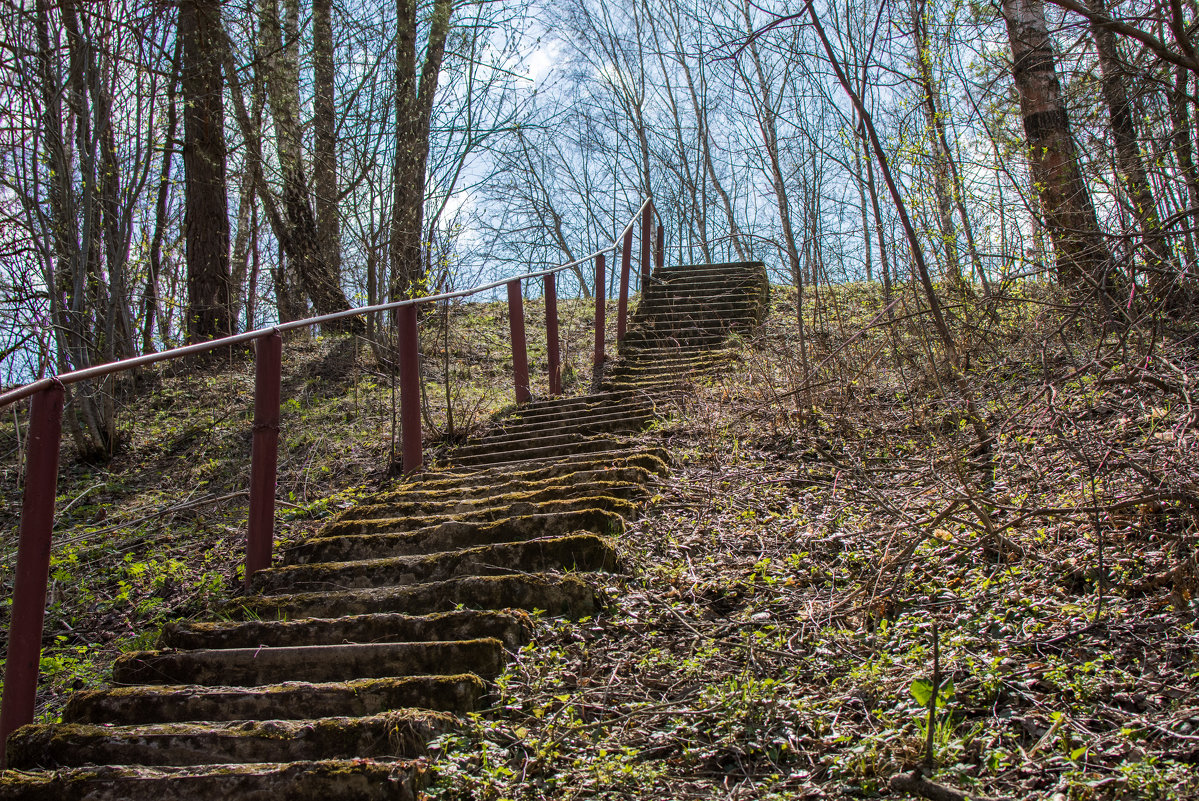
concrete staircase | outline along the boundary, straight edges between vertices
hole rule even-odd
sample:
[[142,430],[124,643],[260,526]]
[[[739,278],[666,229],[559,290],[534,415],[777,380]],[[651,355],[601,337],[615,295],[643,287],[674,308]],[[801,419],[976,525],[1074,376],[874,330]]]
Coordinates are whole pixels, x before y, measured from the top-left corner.
[[452,453],[448,462],[342,513],[311,539],[281,554],[277,565],[255,575],[251,593],[228,604],[216,621],[168,626],[157,650],[127,654],[114,664],[111,688],[76,693],[58,724],[24,726],[11,736],[8,747],[9,770],[0,776],[0,799],[153,799],[415,799],[427,775],[421,756],[430,740],[459,725],[459,716],[475,709],[512,651],[530,638],[529,612],[576,618],[596,614],[602,603],[586,576],[621,567],[612,540],[620,535],[655,477],[666,473],[667,453],[628,438],[658,416],[664,398],[693,374],[718,368],[729,332],[747,331],[764,318],[768,287],[763,265],[748,263],[666,268],[650,280],[624,342],[594,395],[533,401],[494,423],[490,431]]

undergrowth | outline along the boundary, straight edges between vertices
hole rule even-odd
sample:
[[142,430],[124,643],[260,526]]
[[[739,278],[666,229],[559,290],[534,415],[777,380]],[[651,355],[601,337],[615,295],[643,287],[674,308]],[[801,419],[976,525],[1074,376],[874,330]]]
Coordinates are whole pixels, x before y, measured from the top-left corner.
[[[777,289],[768,325],[740,343],[740,364],[680,395],[673,423],[657,433],[677,459],[673,472],[620,544],[632,573],[606,579],[607,612],[578,626],[548,619],[502,679],[493,706],[439,745],[439,791],[444,798],[812,798],[905,797],[889,787],[892,778],[932,763],[923,775],[950,797],[1053,799],[1185,799],[1199,795],[1199,670],[1195,557],[1199,488],[1193,391],[1197,365],[1193,331],[1117,336],[1091,326],[1051,291],[1035,286],[956,323],[971,334],[966,381],[956,382],[910,298],[886,316],[876,288],[851,286],[835,290],[821,317],[807,316],[808,365],[800,362],[793,294]],[[932,695],[934,631],[938,639],[940,685],[929,754],[928,703]],[[963,392],[973,393],[987,441],[969,419]]]

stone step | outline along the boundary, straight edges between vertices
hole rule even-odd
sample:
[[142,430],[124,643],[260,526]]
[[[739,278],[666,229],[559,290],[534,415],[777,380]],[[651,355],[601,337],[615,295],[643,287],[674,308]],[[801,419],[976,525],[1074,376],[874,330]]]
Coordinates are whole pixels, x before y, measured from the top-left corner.
[[621,481],[599,480],[588,485],[561,482],[555,485],[534,486],[528,490],[477,498],[458,498],[455,493],[442,493],[431,498],[392,499],[387,502],[364,504],[337,516],[337,521],[392,519],[405,517],[443,515],[456,516],[479,512],[496,507],[507,507],[514,503],[539,503],[574,500],[589,497],[608,497],[634,501],[644,496],[647,490],[643,484]]
[[293,547],[283,554],[282,565],[292,565],[346,561],[431,553],[498,543],[519,541],[580,531],[611,535],[623,534],[624,518],[614,512],[595,507],[549,514],[538,514],[512,517],[490,522],[451,521],[411,532],[351,535],[317,538]]
[[[380,505],[395,500],[425,500],[442,498],[449,494],[464,500],[483,499],[518,491],[534,491],[541,488],[581,485],[598,479],[629,483],[646,483],[656,476],[664,475],[665,465],[658,459],[632,452],[615,464],[599,459],[585,460],[574,465],[546,465],[523,471],[485,470],[474,472],[431,470],[420,479],[403,483],[398,488],[375,494],[363,500],[364,505]],[[341,512],[336,519],[356,519],[352,508]]]
[[154,766],[181,766],[361,758],[408,759],[423,756],[431,739],[459,728],[461,722],[452,715],[428,710],[400,709],[365,717],[330,717],[317,719],[179,723],[121,726],[74,724],[28,725],[13,732],[8,742],[8,767],[20,770],[114,764]]
[[507,426],[515,423],[524,424],[562,420],[571,420],[596,415],[610,414],[617,411],[626,411],[636,414],[653,414],[653,403],[642,399],[636,399],[613,393],[604,400],[600,401],[575,404],[563,404],[531,409],[521,406],[509,414],[497,419],[496,426]]
[[307,683],[295,682],[249,687],[185,685],[134,686],[78,691],[71,696],[62,715],[64,722],[87,724],[175,723],[179,722],[287,719],[318,717],[375,715],[392,709],[416,707],[463,715],[476,709],[485,691],[484,680],[473,674],[452,674],[356,679],[340,682]]
[[525,575],[475,576],[407,586],[325,593],[301,593],[286,595],[248,597],[226,605],[222,611],[229,618],[293,619],[396,612],[420,615],[463,608],[470,609],[516,609],[528,611],[542,610],[551,615],[572,618],[594,615],[600,602],[588,584],[575,576],[534,574]]
[[618,449],[562,455],[532,463],[526,462],[502,463],[480,466],[458,465],[440,465],[428,473],[438,476],[436,484],[422,486],[457,486],[467,489],[488,485],[492,482],[516,481],[523,476],[547,477],[572,475],[577,471],[599,469],[605,464],[615,468],[640,467],[660,476],[666,476],[670,457],[666,448],[639,443],[630,447],[623,443]]
[[166,685],[88,689],[72,694],[62,714],[63,723],[101,723],[123,725],[138,723],[184,723],[198,721],[264,721],[313,717],[365,716],[407,707],[444,711],[460,716],[476,710],[486,688],[481,678],[470,672],[440,676],[389,676],[384,679],[352,679],[348,681],[307,682],[293,681],[257,687]]
[[427,780],[424,761],[325,760],[321,761],[173,767],[108,766],[32,772],[7,771],[0,776],[0,801],[186,801],[229,799],[241,801],[414,801]]
[[164,627],[158,647],[174,649],[217,649],[265,647],[286,647],[351,643],[456,641],[489,638],[499,639],[507,649],[515,651],[527,641],[531,630],[528,618],[524,613],[484,610],[456,610],[428,615],[378,614],[326,619],[315,618],[281,621],[228,621],[172,623]]
[[537,446],[497,452],[464,455],[456,454],[452,457],[454,464],[467,466],[508,465],[534,461],[543,461],[549,459],[566,458],[586,453],[606,452],[618,449],[621,441],[613,437],[600,436],[570,441],[555,445]]
[[719,345],[727,339],[726,335],[721,333],[691,332],[678,332],[672,333],[664,332],[631,332],[625,341],[624,349],[629,358],[635,357],[639,346],[646,345],[653,347],[660,347],[664,345],[687,346]]
[[391,518],[377,518],[358,520],[337,520],[326,525],[322,530],[322,534],[327,537],[362,534],[415,532],[428,527],[450,522],[493,522],[513,517],[552,514],[598,508],[610,510],[626,518],[635,512],[635,505],[627,500],[606,496],[582,496],[584,497],[536,502],[515,501],[504,505],[489,506],[457,514],[414,515]]
[[502,429],[454,448],[451,454],[468,454],[492,451],[512,450],[517,447],[554,445],[574,439],[605,434],[626,434],[644,427],[650,415],[609,415],[599,421],[585,417],[573,422],[561,422],[550,424],[532,423],[510,429]]
[[654,417],[654,412],[646,403],[644,411],[614,407],[614,411],[593,412],[586,414],[570,415],[527,421],[516,418],[495,427],[482,436],[469,443],[476,446],[484,446],[549,434],[574,434],[589,435],[603,433],[623,433],[641,428]]
[[252,579],[252,590],[266,594],[278,594],[288,592],[311,592],[398,586],[446,580],[462,576],[501,575],[520,571],[543,572],[559,570],[613,571],[617,562],[615,550],[606,538],[587,533],[582,533],[513,543],[496,544],[423,555],[405,556],[354,561],[297,565],[265,569],[255,573]]
[[185,651],[146,651],[122,655],[113,663],[113,681],[117,684],[180,684],[254,686],[290,681],[329,682],[363,678],[467,673],[491,679],[502,670],[505,659],[502,642],[492,637],[472,640],[445,642],[346,644],[272,648],[266,647]]

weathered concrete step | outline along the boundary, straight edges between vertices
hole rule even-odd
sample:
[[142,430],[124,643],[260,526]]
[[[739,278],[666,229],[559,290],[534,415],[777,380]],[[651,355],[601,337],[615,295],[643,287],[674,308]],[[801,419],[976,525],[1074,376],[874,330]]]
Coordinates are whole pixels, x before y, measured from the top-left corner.
[[476,466],[510,464],[559,458],[616,450],[621,445],[620,440],[613,437],[601,436],[572,441],[557,445],[530,447],[494,452],[464,455],[456,454],[452,457],[454,463],[466,466]]
[[647,307],[654,304],[691,301],[696,302],[709,302],[714,299],[749,300],[756,302],[757,288],[748,281],[729,280],[716,282],[710,281],[667,285],[651,285],[648,291],[642,295],[640,306]]
[[325,760],[317,762],[255,763],[249,764],[173,767],[106,766],[32,772],[8,771],[0,775],[0,801],[189,801],[223,799],[255,801],[414,801],[427,780],[424,761]]
[[265,569],[256,573],[251,581],[254,590],[266,594],[388,587],[444,580],[463,576],[500,575],[519,571],[542,572],[559,570],[610,571],[616,569],[616,552],[607,539],[593,534],[583,533],[512,543],[497,544],[424,555],[395,557],[355,561],[298,565]]
[[485,445],[550,434],[591,434],[621,432],[641,427],[654,417],[654,410],[644,403],[640,409],[613,407],[582,413],[550,417],[526,421],[520,418],[513,418],[495,427],[482,436],[471,440],[471,445]]
[[631,358],[625,358],[606,364],[605,371],[609,372],[614,369],[625,369],[639,371],[683,370],[698,369],[709,369],[728,362],[730,357],[727,351],[715,352],[700,351],[696,353],[683,356],[665,356],[653,359]]
[[542,610],[552,615],[575,618],[594,614],[600,604],[589,584],[574,576],[529,574],[523,575],[477,576],[407,586],[337,592],[248,597],[227,605],[223,611],[230,618],[291,619],[397,612],[419,615],[456,609],[516,609],[528,611]]
[[507,542],[513,542],[580,531],[611,535],[621,534],[624,529],[624,518],[611,510],[588,508],[549,514],[540,514],[510,517],[492,522],[468,522],[452,521],[412,532],[351,535],[317,538],[296,546],[284,553],[282,564],[291,565],[348,561],[430,553]]
[[646,361],[654,361],[660,359],[683,358],[699,355],[708,355],[714,358],[725,358],[735,355],[735,350],[725,347],[703,348],[669,344],[654,346],[644,346],[635,349],[632,353],[626,352],[626,346],[622,341],[619,351],[622,357],[629,360]]
[[701,331],[687,332],[682,331],[672,332],[663,331],[661,332],[644,332],[632,333],[626,338],[625,352],[630,357],[635,357],[638,347],[644,345],[655,347],[660,347],[664,345],[691,346],[720,345],[726,341],[728,335],[723,332],[717,333],[699,332]]
[[541,502],[516,501],[503,505],[488,506],[459,514],[418,515],[360,520],[338,520],[327,524],[321,533],[326,536],[340,536],[358,534],[393,533],[415,532],[428,527],[450,522],[493,522],[516,516],[553,514],[596,508],[608,509],[628,518],[635,510],[635,505],[629,501],[615,497],[601,496],[584,496],[577,498],[571,498]]
[[645,330],[651,331],[666,330],[673,330],[681,328],[700,328],[721,331],[737,325],[749,325],[755,322],[755,311],[750,308],[726,309],[679,308],[673,311],[665,311],[649,319],[635,321],[629,328],[628,333]]
[[494,486],[509,485],[515,486],[526,478],[539,480],[559,477],[570,478],[576,473],[602,469],[606,466],[613,468],[640,468],[659,476],[666,476],[668,469],[669,453],[663,447],[640,444],[634,447],[623,447],[619,450],[569,455],[532,464],[525,463],[476,467],[462,466],[443,466],[434,468],[406,486],[419,487],[426,491],[456,491],[468,493]]
[[760,262],[733,262],[725,263],[678,265],[665,265],[661,268],[654,271],[653,277],[660,279],[670,279],[678,277],[718,277],[730,275],[743,275],[753,277],[758,277],[762,280],[766,279],[764,264]]
[[652,294],[684,293],[689,290],[715,288],[719,289],[730,288],[741,290],[756,290],[760,284],[758,277],[747,273],[722,274],[696,274],[657,276],[651,278],[642,294],[642,298]]
[[483,638],[473,640],[448,642],[347,644],[272,648],[209,649],[193,651],[151,651],[126,654],[118,658],[113,664],[113,682],[119,684],[181,684],[255,686],[289,681],[326,682],[365,678],[471,672],[485,678],[495,677],[502,670],[504,659],[503,645],[498,639]]
[[[643,457],[635,452],[615,464],[593,459],[570,467],[558,465],[546,465],[523,471],[493,470],[485,469],[475,472],[431,470],[415,481],[406,481],[397,489],[387,490],[364,499],[365,506],[382,505],[395,500],[436,500],[450,496],[464,500],[480,500],[516,492],[535,491],[545,488],[584,486],[593,480],[609,480],[622,483],[648,483],[653,477],[662,475],[665,465],[652,456]],[[352,508],[339,513],[338,519],[354,519],[358,517]]]
[[381,614],[352,616],[330,619],[311,618],[302,620],[274,621],[232,621],[173,623],[165,626],[158,647],[176,649],[216,649],[265,647],[286,647],[353,643],[456,641],[484,638],[498,639],[510,650],[517,650],[530,636],[530,624],[525,613],[484,610],[456,610],[449,612],[425,615]]
[[430,740],[460,727],[460,721],[452,715],[428,710],[402,709],[365,717],[330,717],[318,719],[180,723],[122,726],[71,724],[28,725],[15,731],[8,741],[8,766],[17,769],[54,768],[114,764],[156,766],[180,766],[361,758],[410,759],[425,755]]
[[101,724],[175,723],[179,722],[288,719],[320,717],[373,715],[394,709],[417,707],[461,715],[476,710],[486,686],[478,675],[457,674],[354,679],[342,682],[307,683],[295,682],[249,687],[182,685],[120,687],[76,692],[69,699],[62,716],[66,723]]
[[506,494],[487,497],[464,499],[456,497],[454,493],[442,493],[434,498],[394,498],[382,503],[370,503],[356,507],[336,517],[338,521],[391,519],[406,517],[439,515],[456,516],[479,512],[495,507],[507,507],[514,503],[537,503],[572,500],[588,497],[609,497],[631,500],[642,498],[647,492],[643,483],[620,481],[600,480],[587,485],[580,483],[560,483],[556,485],[535,485],[527,491],[513,491]]
[[652,413],[638,414],[632,413],[624,414],[617,413],[600,416],[580,416],[575,419],[548,423],[537,421],[530,423],[501,427],[458,448],[456,452],[473,450],[496,449],[516,444],[535,443],[553,438],[594,436],[604,434],[622,434],[638,430],[646,425],[652,417]]
[[687,318],[710,320],[720,320],[739,315],[752,315],[756,308],[756,303],[749,299],[733,296],[720,296],[711,298],[701,297],[674,298],[657,300],[652,299],[639,307],[630,324],[630,328],[648,325],[667,323],[672,319]]
[[508,415],[497,419],[496,424],[504,426],[514,423],[529,423],[571,419],[592,414],[609,414],[618,410],[627,410],[633,413],[652,413],[653,405],[650,400],[638,398],[632,398],[616,393],[610,393],[601,400],[578,403],[566,403],[542,406],[537,408],[519,407]]

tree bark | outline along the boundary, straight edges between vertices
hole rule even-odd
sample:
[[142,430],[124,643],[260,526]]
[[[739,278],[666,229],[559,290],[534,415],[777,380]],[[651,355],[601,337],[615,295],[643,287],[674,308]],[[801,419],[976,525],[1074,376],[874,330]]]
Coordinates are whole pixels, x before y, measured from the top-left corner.
[[[1091,22],[1091,28],[1096,46],[1101,73],[1101,89],[1108,110],[1119,170],[1136,220],[1148,252],[1146,260],[1151,268],[1150,289],[1152,294],[1159,297],[1165,294],[1176,270],[1161,224],[1156,201],[1150,186],[1137,141],[1134,114],[1126,86],[1124,63],[1121,59],[1115,34],[1108,27]],[[1094,13],[1103,15],[1107,13],[1103,0],[1088,0],[1088,6]]]
[[226,335],[230,332],[229,287],[230,280],[229,243],[230,237],[226,191],[226,152],[221,64],[221,3],[217,0],[181,0],[179,7],[179,34],[183,40],[182,90],[184,101],[185,236],[186,242],[188,295],[187,336],[191,343]]
[[425,291],[425,269],[421,254],[431,115],[450,25],[453,0],[434,0],[424,59],[417,73],[418,3],[414,0],[397,0],[397,41],[395,153],[393,165],[394,184],[390,252],[391,271],[390,292],[393,301]]
[[[324,259],[303,158],[303,133],[300,122],[300,104],[298,49],[299,27],[299,0],[283,0],[282,15],[276,0],[265,0],[259,17],[268,100],[273,118],[282,185],[281,204],[287,232],[282,244],[305,292],[311,300],[318,314],[328,314],[348,309],[349,305],[340,283],[340,272]],[[330,324],[329,328],[339,330],[354,326],[353,319]]]
[[312,0],[313,28],[313,80],[314,84],[313,121],[314,149],[313,168],[316,222],[320,256],[326,269],[333,275],[341,276],[339,196],[336,137],[334,48],[332,18],[332,0]]
[[1103,239],[1089,193],[1082,177],[1056,70],[1055,57],[1047,30],[1042,0],[1003,0],[1002,8],[1008,32],[1013,61],[1013,73],[1030,154],[1030,170],[1041,201],[1045,225],[1055,248],[1058,282],[1073,287],[1088,281],[1104,290],[1112,258]]

